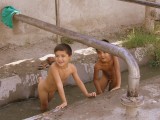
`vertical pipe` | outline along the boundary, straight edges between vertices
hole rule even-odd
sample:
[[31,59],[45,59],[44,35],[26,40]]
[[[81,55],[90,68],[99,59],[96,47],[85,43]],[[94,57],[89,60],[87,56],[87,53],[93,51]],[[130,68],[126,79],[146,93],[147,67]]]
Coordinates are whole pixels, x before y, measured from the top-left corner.
[[[55,7],[56,21],[56,26],[59,27],[60,27],[60,9],[59,11],[60,7],[60,0],[55,0]],[[61,43],[60,36],[57,34],[56,33],[57,44]]]
[[[155,24],[155,20],[156,12],[155,8],[147,6],[145,8],[145,25],[144,26],[146,31],[151,33],[154,32]],[[157,0],[148,0],[146,1],[154,2]]]

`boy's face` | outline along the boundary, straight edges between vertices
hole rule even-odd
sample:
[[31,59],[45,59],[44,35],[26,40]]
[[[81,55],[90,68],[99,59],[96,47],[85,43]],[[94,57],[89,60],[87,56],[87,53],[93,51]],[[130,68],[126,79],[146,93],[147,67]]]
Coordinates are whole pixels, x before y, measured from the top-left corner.
[[97,54],[100,61],[103,62],[107,62],[108,56],[109,54],[103,51],[99,50],[97,50]]
[[59,51],[55,52],[55,62],[56,62],[58,66],[63,67],[67,66],[71,58],[71,56],[70,56],[65,52],[67,51]]

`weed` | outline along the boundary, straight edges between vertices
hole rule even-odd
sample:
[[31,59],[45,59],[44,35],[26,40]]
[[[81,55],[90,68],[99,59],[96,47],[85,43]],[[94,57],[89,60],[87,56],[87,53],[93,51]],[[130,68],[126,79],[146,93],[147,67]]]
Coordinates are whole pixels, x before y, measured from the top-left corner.
[[149,63],[154,67],[160,66],[160,35],[157,34],[160,32],[156,32],[160,29],[160,24],[156,24],[157,27],[156,28],[154,33],[150,33],[146,32],[143,28],[133,28],[133,29],[127,36],[124,40],[125,40],[122,44],[122,46],[127,48],[129,49],[139,47],[145,47],[149,45],[152,45],[152,47],[148,49],[148,55],[152,55],[153,57],[153,58]]

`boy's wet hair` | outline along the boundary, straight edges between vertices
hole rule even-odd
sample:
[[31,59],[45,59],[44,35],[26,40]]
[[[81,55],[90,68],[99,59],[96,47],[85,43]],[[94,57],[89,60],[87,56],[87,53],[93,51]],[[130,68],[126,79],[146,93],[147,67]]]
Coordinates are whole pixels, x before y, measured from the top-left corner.
[[70,57],[72,54],[72,49],[71,48],[68,44],[62,43],[60,44],[59,44],[55,47],[54,52],[55,53],[58,51],[66,51],[66,52]]
[[[109,43],[109,41],[105,39],[100,40],[108,43]],[[95,50],[98,51],[98,49]]]

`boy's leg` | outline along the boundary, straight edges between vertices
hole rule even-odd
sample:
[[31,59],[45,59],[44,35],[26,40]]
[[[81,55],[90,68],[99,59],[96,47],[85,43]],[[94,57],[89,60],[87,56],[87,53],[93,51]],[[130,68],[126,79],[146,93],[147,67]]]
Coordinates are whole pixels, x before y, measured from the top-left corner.
[[50,102],[53,97],[55,92],[51,92],[53,93],[49,93],[48,96],[48,102]]
[[111,79],[111,82],[109,84],[109,91],[115,90],[121,88],[116,84],[118,84],[117,81],[116,77],[114,75]]
[[48,97],[48,93],[49,92],[45,91],[43,84],[44,86],[43,80],[39,80],[38,89],[38,93],[41,105],[41,110],[43,111],[47,110],[48,106],[48,99],[49,95]]
[[105,91],[105,89],[107,86],[109,82],[109,81],[106,75],[102,74],[102,76],[99,82],[100,82],[100,85],[103,92]]

